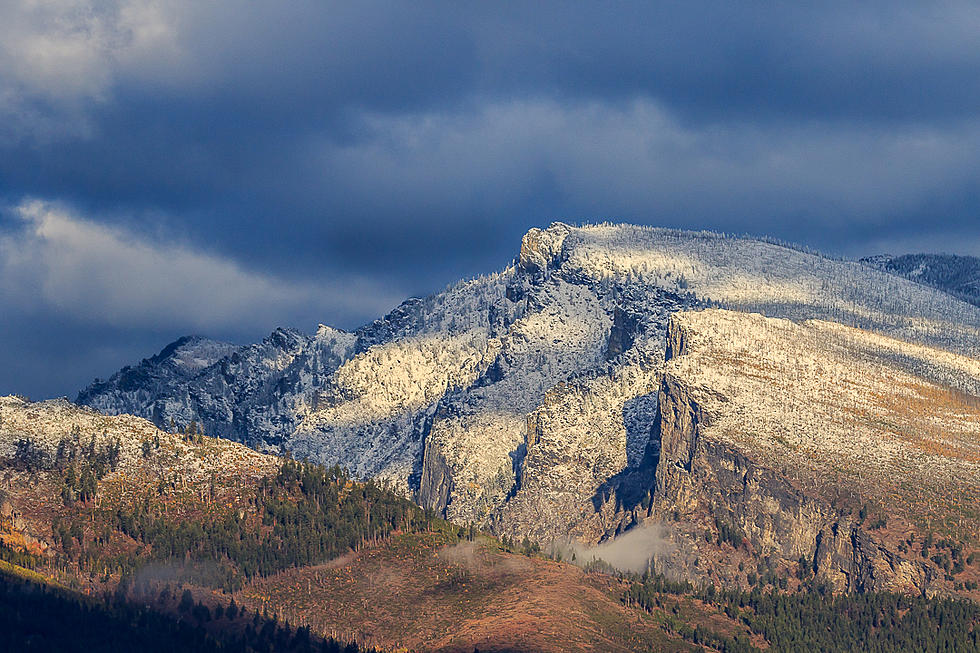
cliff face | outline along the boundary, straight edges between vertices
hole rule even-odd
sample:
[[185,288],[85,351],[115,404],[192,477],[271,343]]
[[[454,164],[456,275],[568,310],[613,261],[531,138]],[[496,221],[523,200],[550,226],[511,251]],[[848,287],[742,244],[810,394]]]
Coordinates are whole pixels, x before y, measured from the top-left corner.
[[[804,559],[808,569],[840,590],[949,591],[976,572],[956,579],[931,559],[924,535],[941,522],[944,536],[975,550],[979,523],[973,509],[980,497],[980,402],[949,390],[949,383],[968,385],[980,381],[980,363],[830,324],[799,325],[750,315],[707,311],[677,315],[669,327],[668,360],[659,396],[661,448],[652,490],[652,506],[640,516],[668,522],[677,547],[657,560],[659,568],[676,576],[699,580],[707,576],[745,584],[746,577],[732,562],[765,560],[772,568],[797,569]],[[892,364],[897,352],[934,363],[925,379]],[[958,509],[941,508],[929,516],[909,506],[945,494]],[[915,397],[931,397],[931,414],[924,414]],[[721,531],[732,547],[710,544]]]
[[980,310],[934,290],[858,264],[836,261],[756,240],[618,225],[575,227],[557,224],[528,232],[513,263],[501,272],[456,284],[430,297],[409,299],[386,316],[350,334],[325,327],[312,336],[281,329],[261,343],[238,348],[217,357],[200,356],[201,367],[177,374],[165,366],[181,346],[142,367],[154,381],[143,382],[123,372],[80,393],[79,401],[106,412],[139,414],[166,428],[172,417],[179,427],[195,418],[210,433],[348,468],[355,476],[380,478],[451,519],[491,526],[501,532],[544,539],[571,537],[593,542],[628,527],[639,518],[638,505],[649,506],[661,451],[658,398],[666,345],[674,356],[685,344],[665,337],[671,314],[712,305],[801,319],[816,317],[850,324],[962,353],[980,351]]
[[[777,568],[794,568],[802,557],[811,563],[813,572],[830,582],[836,591],[861,591],[880,590],[923,593],[938,575],[934,567],[912,555],[903,556],[865,528],[853,516],[817,497],[810,496],[775,470],[758,465],[737,448],[701,435],[710,422],[681,383],[667,378],[661,394],[664,439],[663,456],[657,471],[652,515],[679,515],[679,521],[691,520],[675,529],[674,534],[691,552],[709,548],[691,526],[702,525],[710,531],[715,521],[734,528],[754,557],[766,559]],[[703,578],[705,571],[690,564],[689,556],[659,559],[660,569],[695,582]],[[733,583],[741,580],[736,570],[719,563],[713,570],[710,563],[704,564],[712,573]],[[684,531],[695,531],[692,537]]]

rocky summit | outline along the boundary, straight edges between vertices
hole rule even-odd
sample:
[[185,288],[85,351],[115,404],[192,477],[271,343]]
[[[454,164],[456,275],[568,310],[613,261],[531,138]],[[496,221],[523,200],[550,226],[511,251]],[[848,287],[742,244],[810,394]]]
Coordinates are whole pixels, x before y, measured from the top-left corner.
[[[977,433],[968,428],[948,441],[928,430],[914,436],[907,432],[954,416],[959,425],[977,417],[951,409],[980,395],[975,359],[980,358],[980,309],[936,289],[862,263],[837,260],[765,240],[611,224],[576,227],[557,223],[525,234],[517,257],[503,271],[460,282],[430,297],[409,299],[384,317],[351,333],[321,326],[313,336],[281,328],[258,344],[236,347],[199,338],[180,339],[159,354],[80,391],[77,402],[106,413],[142,415],[164,429],[197,421],[208,433],[346,468],[359,478],[375,477],[458,523],[475,523],[502,535],[596,543],[645,520],[685,522],[682,538],[736,529],[756,550],[787,560],[803,555],[828,562],[842,586],[924,586],[936,573],[918,568],[878,573],[884,558],[864,555],[871,544],[846,544],[857,522],[842,515],[886,477],[899,505],[903,484],[924,489],[923,480],[949,479],[951,502],[976,496]],[[893,420],[890,410],[912,411],[929,392],[942,397],[949,411],[893,429],[875,427],[875,420]],[[680,575],[697,575],[696,563],[723,574],[722,565],[683,548],[680,539],[665,549],[662,564]],[[835,474],[854,492],[853,502],[834,497],[810,500],[812,485]],[[746,490],[761,478],[768,489],[753,494]],[[726,374],[747,380],[737,388]],[[795,516],[777,519],[769,508]],[[839,413],[840,398],[854,399]],[[877,461],[864,472],[865,455]],[[887,379],[867,386],[869,375]]]

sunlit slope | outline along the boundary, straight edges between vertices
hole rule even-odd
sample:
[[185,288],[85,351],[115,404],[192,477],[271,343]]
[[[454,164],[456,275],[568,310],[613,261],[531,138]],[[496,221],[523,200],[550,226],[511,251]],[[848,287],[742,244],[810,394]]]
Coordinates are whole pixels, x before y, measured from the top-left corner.
[[710,419],[701,436],[723,440],[749,452],[766,465],[785,466],[822,492],[836,495],[850,490],[883,501],[912,520],[923,522],[970,520],[976,525],[980,507],[980,361],[817,320],[800,324],[753,315],[711,310],[678,314],[673,318],[680,350],[667,366],[667,374],[683,382]]
[[[977,547],[980,530],[980,360],[823,321],[794,322],[717,309],[673,315],[668,341],[668,358],[661,395],[661,446],[654,499],[662,511],[686,512],[693,524],[700,518],[731,525],[748,539],[756,556],[774,555],[790,562],[802,555],[843,588],[918,590],[961,587],[976,576],[976,570],[955,562]],[[952,557],[932,548],[934,537],[956,552]]]
[[81,408],[64,400],[32,402],[17,396],[0,397],[0,459],[17,459],[21,466],[9,472],[20,480],[39,470],[63,469],[83,451],[90,450],[96,454],[114,451],[112,464],[106,463],[106,483],[118,479],[137,479],[140,485],[163,480],[169,482],[177,476],[184,485],[208,483],[213,477],[232,485],[267,476],[278,468],[279,458],[259,453],[238,443],[214,438],[193,438],[181,433],[172,433],[158,428],[148,420],[130,415],[107,416],[92,410]]
[[[629,583],[606,575],[590,574],[568,563],[505,553],[496,542],[482,538],[448,545],[433,535],[396,536],[385,546],[368,548],[325,565],[291,570],[251,583],[235,595],[239,602],[255,609],[273,609],[291,622],[309,624],[314,632],[355,638],[361,642],[398,650],[470,653],[474,650],[527,652],[562,651],[701,651],[665,625],[665,610],[649,614],[627,607],[622,598]],[[672,612],[687,624],[708,627],[713,631],[750,640],[748,629],[725,616],[720,609],[681,598]]]

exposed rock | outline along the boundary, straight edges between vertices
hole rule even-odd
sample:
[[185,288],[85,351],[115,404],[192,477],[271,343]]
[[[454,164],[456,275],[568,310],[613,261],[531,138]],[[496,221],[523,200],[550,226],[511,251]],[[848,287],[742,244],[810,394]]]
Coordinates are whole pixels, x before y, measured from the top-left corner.
[[607,344],[606,355],[607,360],[611,360],[629,350],[635,341],[642,320],[639,316],[631,315],[618,306],[614,308],[613,323]]
[[561,260],[562,246],[571,228],[563,223],[554,223],[546,230],[533,228],[526,233],[522,240],[518,261],[518,267],[522,272],[539,277],[546,277],[550,271],[559,267]]
[[[689,553],[693,549],[716,575],[738,581],[731,567],[711,557],[716,551],[696,534],[724,523],[745,537],[754,555],[788,566],[802,558],[813,562],[813,570],[842,591],[882,590],[915,592],[952,587],[924,556],[898,552],[901,539],[909,532],[921,535],[939,520],[958,523],[946,535],[976,545],[977,519],[972,507],[980,503],[980,402],[949,390],[948,382],[980,381],[980,362],[827,323],[798,324],[725,311],[676,314],[670,326],[669,359],[660,393],[660,458],[656,468],[652,507],[645,514],[659,521],[672,518],[685,524],[674,528],[687,545],[660,560],[661,567],[680,577],[703,578],[706,571],[693,566]],[[943,385],[893,365],[897,350],[909,357],[929,358],[946,372]],[[870,514],[892,527],[870,528]],[[939,508],[932,503],[945,493],[951,505]],[[916,402],[928,399],[928,409]]]

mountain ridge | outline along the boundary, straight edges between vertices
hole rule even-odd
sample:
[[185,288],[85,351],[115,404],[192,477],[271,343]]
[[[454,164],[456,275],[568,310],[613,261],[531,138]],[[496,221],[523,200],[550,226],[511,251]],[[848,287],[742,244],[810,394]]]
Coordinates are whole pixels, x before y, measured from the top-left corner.
[[158,424],[200,422],[209,433],[348,467],[358,477],[378,477],[453,520],[487,525],[501,533],[547,539],[568,534],[592,542],[624,527],[621,514],[595,496],[602,486],[616,483],[657,454],[654,436],[669,316],[677,311],[719,307],[799,320],[824,319],[976,357],[980,340],[980,310],[940,292],[856,262],[837,261],[763,241],[715,234],[607,224],[577,227],[557,223],[527,232],[512,264],[500,272],[460,282],[433,296],[408,299],[384,317],[350,333],[323,327],[313,336],[279,329],[260,343],[242,347],[197,372],[196,377],[153,388],[125,389],[118,378],[79,393],[79,401],[104,411],[143,414]]

